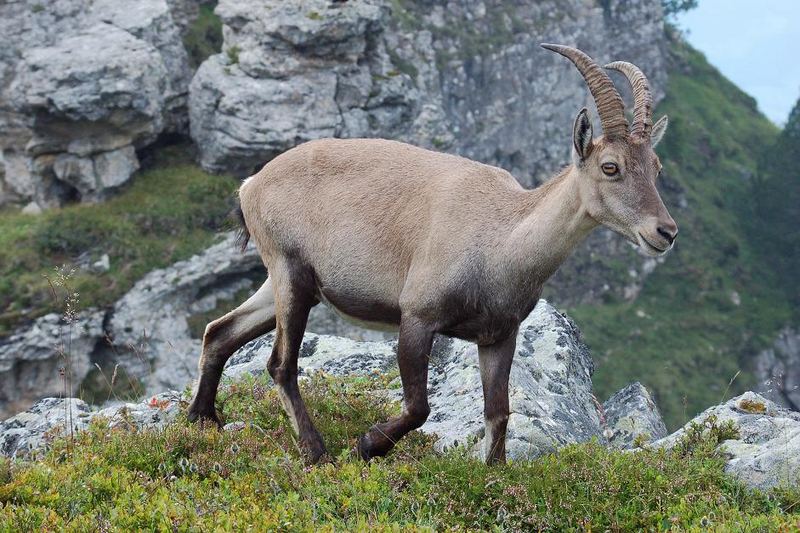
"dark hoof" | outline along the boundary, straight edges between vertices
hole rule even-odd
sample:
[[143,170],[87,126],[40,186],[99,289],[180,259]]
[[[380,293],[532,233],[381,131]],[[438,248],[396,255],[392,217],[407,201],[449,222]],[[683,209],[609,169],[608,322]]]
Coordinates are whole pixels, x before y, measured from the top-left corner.
[[368,432],[359,439],[356,451],[361,459],[368,462],[375,457],[382,457],[386,455],[392,447],[390,446],[381,446],[376,444]]
[[305,463],[308,465],[315,465],[321,463],[332,462],[331,458],[326,449],[323,442],[322,442],[321,438],[314,441],[306,442],[301,441],[299,445],[300,451]]
[[373,457],[372,452],[372,444],[368,434],[364,434],[358,441],[356,449],[359,457],[363,460],[368,462]]
[[198,408],[193,404],[189,406],[187,413],[187,419],[191,422],[200,424],[201,427],[214,426],[221,429],[224,424],[212,406],[211,410]]

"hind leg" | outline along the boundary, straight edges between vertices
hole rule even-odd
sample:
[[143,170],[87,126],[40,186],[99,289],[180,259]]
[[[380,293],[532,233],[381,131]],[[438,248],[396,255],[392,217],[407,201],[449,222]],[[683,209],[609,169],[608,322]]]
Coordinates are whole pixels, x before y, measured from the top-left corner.
[[271,270],[277,273],[275,284],[276,310],[276,336],[272,354],[268,362],[268,370],[277,387],[280,400],[294,430],[298,436],[300,450],[308,464],[315,464],[326,452],[322,438],[311,420],[298,388],[298,357],[309,313],[312,307],[318,303],[315,294],[313,276],[301,265],[284,262]]
[[275,329],[275,308],[271,281],[269,277],[260,288],[247,300],[234,310],[208,324],[203,339],[203,347],[199,363],[200,377],[193,400],[188,410],[189,421],[203,420],[212,421],[221,426],[221,422],[215,410],[214,403],[224,366],[233,353],[248,342]]

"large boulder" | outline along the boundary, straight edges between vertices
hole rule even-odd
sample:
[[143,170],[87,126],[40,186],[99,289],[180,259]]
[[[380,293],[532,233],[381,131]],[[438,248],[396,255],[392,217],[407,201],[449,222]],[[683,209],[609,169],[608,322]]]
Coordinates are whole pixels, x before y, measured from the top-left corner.
[[732,421],[738,432],[738,437],[722,442],[720,448],[727,457],[726,471],[750,487],[765,489],[780,486],[796,486],[800,477],[800,413],[788,410],[753,392],[747,392],[722,404],[710,408],[696,417],[681,429],[667,437],[655,442],[652,446],[663,447],[673,447],[695,426],[704,427],[711,418],[717,425]]
[[33,201],[41,207],[56,205],[68,200],[97,201],[129,179],[138,166],[136,150],[153,142],[163,132],[182,132],[187,130],[186,100],[191,73],[178,29],[165,0],[145,0],[130,5],[113,0],[41,2],[27,0],[0,4],[0,29],[8,44],[0,54],[0,182],[0,203]]

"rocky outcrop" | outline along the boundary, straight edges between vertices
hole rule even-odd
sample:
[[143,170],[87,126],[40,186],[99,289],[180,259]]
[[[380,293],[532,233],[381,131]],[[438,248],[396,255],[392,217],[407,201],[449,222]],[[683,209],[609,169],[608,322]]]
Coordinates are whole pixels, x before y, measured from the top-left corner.
[[661,6],[656,2],[617,1],[603,2],[524,2],[510,6],[507,2],[473,0],[446,5],[368,0],[331,3],[326,0],[247,2],[221,0],[216,10],[224,25],[224,51],[203,64],[191,86],[192,135],[199,147],[204,168],[248,173],[281,152],[305,140],[330,136],[353,137],[388,137],[448,151],[507,168],[526,185],[536,184],[568,159],[572,119],[588,93],[573,66],[539,47],[540,41],[576,43],[600,59],[628,59],[644,66],[660,99],[665,81],[665,52]]
[[70,323],[66,323],[63,317],[56,314],[48,314],[0,341],[0,415],[8,415],[27,408],[35,400],[49,396],[77,393],[81,383],[92,367],[91,355],[98,341],[103,335],[103,312],[92,310],[80,314]]
[[[563,444],[586,441],[594,437],[603,440],[599,407],[591,393],[592,360],[574,324],[545,301],[541,301],[521,326],[517,341],[518,345],[509,385],[512,412],[508,428],[508,454],[515,458],[533,457],[550,451]],[[437,448],[442,449],[456,445],[470,445],[478,454],[483,431],[482,392],[476,347],[472,343],[437,337],[431,357],[429,392],[432,414],[422,431],[438,435]],[[70,406],[80,415],[72,418],[76,429],[81,429],[91,417],[102,416],[117,424],[124,420],[138,427],[160,425],[171,419],[180,398],[173,396],[157,397],[141,404],[114,405],[103,410],[89,413],[89,408],[77,399],[70,404],[51,399],[37,403],[31,410],[11,418],[0,427],[0,449],[8,456],[42,444],[46,430],[64,424]],[[299,362],[302,377],[320,371],[334,375],[367,375],[396,368],[396,341],[367,342],[307,332],[302,345]],[[235,354],[226,367],[224,380],[235,381],[248,374],[255,375],[264,374],[275,336],[270,334],[248,344]],[[385,392],[400,400],[398,388]]]
[[[683,428],[669,436],[649,393],[637,382],[618,392],[601,406],[591,394],[592,360],[574,324],[542,299],[520,327],[509,386],[511,408],[507,447],[509,457],[519,460],[535,457],[565,444],[596,439],[616,448],[628,449],[641,446],[673,447],[698,429],[733,422],[732,438],[719,444],[727,459],[726,470],[749,486],[764,489],[794,483],[800,478],[800,413],[788,411],[752,391],[703,412]],[[0,424],[0,454],[24,457],[46,445],[51,436],[84,429],[90,420],[99,416],[108,424],[137,428],[159,428],[172,421],[189,400],[174,391],[154,396],[140,403],[115,403],[103,409],[93,409],[80,400],[48,398]],[[467,446],[476,456],[480,454],[483,435],[482,394],[476,348],[471,343],[437,337],[432,351],[428,390],[432,414],[420,430],[438,436],[435,446],[440,451],[455,445]],[[318,371],[337,376],[368,375],[396,370],[396,341],[366,342],[306,332],[301,348],[299,361],[301,380]],[[262,375],[275,338],[271,333],[246,345],[233,356],[224,370],[223,387],[248,375]],[[392,388],[381,392],[400,401],[401,390]],[[233,421],[227,427],[241,427],[246,421]]]
[[641,383],[635,382],[622,389],[605,402],[602,407],[602,421],[605,429],[604,434],[612,446],[625,449],[634,448],[667,436],[667,430],[659,411],[649,393]]
[[758,354],[755,359],[755,374],[758,384],[758,392],[772,401],[796,411],[800,411],[800,332],[792,328],[787,327],[780,331],[772,346]]
[[724,441],[719,445],[727,458],[726,471],[749,486],[764,489],[779,486],[795,486],[800,478],[800,414],[783,408],[754,392],[747,392],[722,404],[708,409],[696,417],[680,430],[653,444],[654,446],[673,447],[694,425],[703,427],[712,416],[716,425],[731,421],[738,432],[738,437]]
[[3,46],[0,77],[0,203],[33,201],[41,207],[57,205],[67,200],[97,201],[129,179],[138,166],[136,150],[153,142],[161,133],[187,130],[186,100],[191,73],[178,29],[165,0],[146,0],[131,6],[111,0],[96,0],[90,3],[62,0],[43,2],[28,0],[0,5],[0,30],[9,46]]

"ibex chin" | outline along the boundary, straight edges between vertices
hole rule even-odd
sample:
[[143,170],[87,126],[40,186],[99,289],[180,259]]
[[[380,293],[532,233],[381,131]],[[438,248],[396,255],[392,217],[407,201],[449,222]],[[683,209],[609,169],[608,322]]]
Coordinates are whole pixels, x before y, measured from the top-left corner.
[[655,188],[661,165],[653,149],[666,130],[667,117],[652,124],[652,97],[646,76],[635,66],[624,61],[605,65],[624,74],[632,85],[635,104],[631,126],[625,118],[623,102],[608,75],[589,56],[574,48],[544,43],[543,47],[570,59],[583,76],[594,99],[604,135],[595,139],[586,108],[574,119],[572,164],[535,190],[525,190],[507,171],[459,157],[380,139],[323,139],[302,144],[275,158],[242,184],[239,193],[245,243],[251,235],[268,271],[268,279],[244,304],[206,326],[199,366],[200,376],[188,419],[220,422],[215,409],[215,397],[225,362],[243,344],[274,329],[276,341],[267,365],[307,461],[316,463],[327,451],[308,413],[298,389],[298,354],[310,309],[323,300],[344,316],[378,327],[399,329],[397,359],[404,392],[403,414],[372,427],[359,441],[357,451],[363,459],[385,455],[401,437],[425,423],[430,410],[427,398],[428,363],[435,333],[476,342],[484,396],[486,462],[505,461],[505,439],[509,410],[508,383],[518,325],[536,306],[543,284],[593,228],[604,224],[654,256],[666,253],[672,246],[678,230]]

